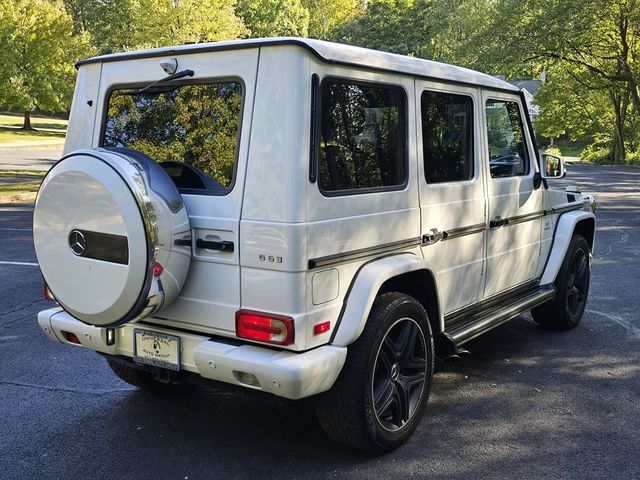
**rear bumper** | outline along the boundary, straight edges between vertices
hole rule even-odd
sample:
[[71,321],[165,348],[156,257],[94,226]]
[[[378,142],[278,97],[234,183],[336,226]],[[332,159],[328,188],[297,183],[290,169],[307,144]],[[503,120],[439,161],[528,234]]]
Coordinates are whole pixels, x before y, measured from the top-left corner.
[[[109,355],[133,357],[133,328],[142,328],[157,332],[178,336],[181,340],[181,369],[198,374],[206,378],[268,392],[285,398],[298,399],[310,396],[329,390],[335,381],[344,364],[347,352],[346,348],[327,345],[302,353],[275,350],[252,345],[232,345],[214,340],[208,337],[139,323],[135,324],[126,324],[115,330],[116,335],[114,345],[106,345],[106,329],[87,325],[76,319],[60,308],[54,308],[38,313],[38,323],[45,333],[51,340],[79,347],[78,345],[68,342],[63,335],[62,331],[74,333],[79,339],[82,347]],[[261,387],[252,387],[238,380],[242,372],[254,375],[258,378]]]

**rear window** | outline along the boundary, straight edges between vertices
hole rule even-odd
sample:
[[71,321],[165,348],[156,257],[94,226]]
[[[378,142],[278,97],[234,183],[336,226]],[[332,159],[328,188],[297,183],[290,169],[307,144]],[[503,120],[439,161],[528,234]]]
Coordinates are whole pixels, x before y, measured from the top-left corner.
[[372,191],[403,188],[406,183],[406,95],[402,88],[393,86],[368,84],[335,79],[322,81],[321,98],[320,144],[318,160],[320,190],[327,195],[340,195]]
[[116,89],[109,95],[106,120],[104,126],[101,145],[105,147],[124,147],[140,151],[159,163],[172,178],[180,190],[186,193],[202,193],[225,194],[233,187],[240,131],[242,104],[242,85],[235,81],[199,84],[162,85],[139,93],[137,88]]

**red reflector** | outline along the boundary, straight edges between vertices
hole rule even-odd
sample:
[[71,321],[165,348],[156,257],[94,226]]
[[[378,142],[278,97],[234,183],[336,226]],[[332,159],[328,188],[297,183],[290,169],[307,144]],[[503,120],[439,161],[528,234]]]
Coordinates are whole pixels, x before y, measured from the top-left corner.
[[330,327],[330,321],[328,321],[315,325],[313,331],[314,335],[318,335],[326,332],[329,331]]
[[64,331],[60,331],[68,342],[80,345],[81,343],[77,335],[71,332]]
[[280,315],[269,314],[248,310],[241,310],[236,313],[236,335],[240,338],[242,338],[280,345],[288,345],[294,342],[294,323],[293,318]]
[[164,269],[163,267],[160,263],[156,262],[155,261],[153,268],[153,276],[157,276],[156,277],[161,275]]
[[49,301],[56,301],[56,300],[49,288],[47,284],[45,282],[44,289],[44,298]]

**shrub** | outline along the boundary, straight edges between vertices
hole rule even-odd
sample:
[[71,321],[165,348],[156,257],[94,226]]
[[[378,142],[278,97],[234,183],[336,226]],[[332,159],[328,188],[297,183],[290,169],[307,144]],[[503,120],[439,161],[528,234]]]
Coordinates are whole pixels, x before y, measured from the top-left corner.
[[640,151],[635,151],[637,152],[627,152],[625,160],[625,164],[630,165],[640,166]]
[[556,147],[549,147],[544,150],[544,153],[557,156],[561,156],[562,154],[560,149]]
[[582,153],[581,158],[583,161],[600,164],[612,164],[611,153],[609,148],[593,145],[588,145]]

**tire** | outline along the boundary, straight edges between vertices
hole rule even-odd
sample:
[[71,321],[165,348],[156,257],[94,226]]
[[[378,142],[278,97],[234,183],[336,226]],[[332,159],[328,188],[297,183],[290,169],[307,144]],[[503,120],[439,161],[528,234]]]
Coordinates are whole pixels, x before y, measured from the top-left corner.
[[539,325],[545,328],[559,330],[569,330],[578,326],[585,310],[588,294],[590,279],[589,247],[584,237],[574,234],[554,284],[556,291],[556,295],[554,299],[532,309],[532,316]]
[[394,292],[383,294],[376,299],[362,334],[348,349],[346,363],[332,389],[316,398],[316,414],[321,425],[327,434],[336,441],[359,449],[376,452],[390,451],[404,443],[415,430],[427,405],[432,382],[434,362],[433,338],[427,314],[422,305],[410,296]]
[[115,375],[125,382],[143,391],[155,394],[163,395],[167,395],[190,392],[193,388],[191,384],[186,382],[180,383],[162,383],[156,380],[153,374],[143,370],[129,366],[118,361],[107,358],[107,363]]

